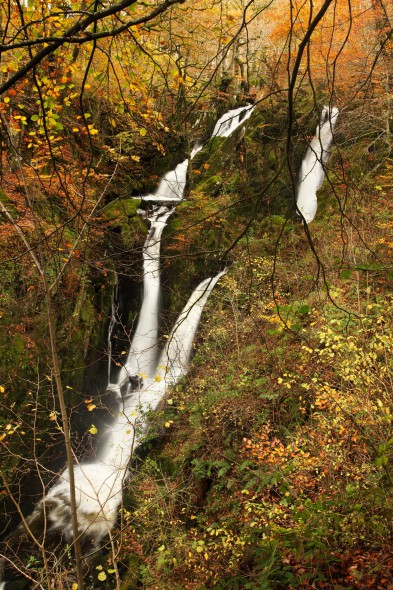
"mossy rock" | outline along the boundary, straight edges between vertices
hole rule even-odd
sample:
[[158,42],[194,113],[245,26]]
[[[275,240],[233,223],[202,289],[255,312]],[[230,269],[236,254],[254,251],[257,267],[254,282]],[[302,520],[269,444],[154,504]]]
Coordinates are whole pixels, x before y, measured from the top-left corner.
[[109,222],[119,222],[123,218],[132,216],[136,215],[137,210],[140,205],[140,200],[132,198],[126,199],[117,199],[111,202],[102,209],[101,212],[107,218]]

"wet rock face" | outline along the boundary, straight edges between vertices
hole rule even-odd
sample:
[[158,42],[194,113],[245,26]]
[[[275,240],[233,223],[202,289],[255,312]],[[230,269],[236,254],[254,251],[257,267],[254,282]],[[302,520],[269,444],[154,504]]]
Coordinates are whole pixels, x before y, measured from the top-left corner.
[[143,378],[138,375],[133,375],[129,377],[129,379],[130,387],[131,391],[135,391],[140,390],[143,386]]

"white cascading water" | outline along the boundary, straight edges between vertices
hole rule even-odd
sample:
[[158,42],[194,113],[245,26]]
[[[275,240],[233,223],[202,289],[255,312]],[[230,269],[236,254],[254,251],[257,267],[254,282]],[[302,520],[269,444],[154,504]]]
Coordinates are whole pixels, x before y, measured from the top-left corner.
[[146,201],[168,203],[174,203],[182,201],[187,178],[188,158],[181,163],[177,165],[175,169],[165,174],[154,194],[143,196],[141,200]]
[[223,271],[213,278],[206,279],[197,286],[177,320],[168,338],[166,345],[159,358],[154,375],[143,378],[138,386],[123,398],[123,406],[115,423],[109,430],[108,439],[98,455],[103,465],[115,467],[117,471],[126,470],[132,451],[139,445],[147,427],[147,413],[152,410],[156,410],[171,385],[175,385],[181,377],[187,373],[189,360],[191,355],[193,342],[203,309],[212,290],[217,282],[226,271]]
[[[78,525],[80,534],[84,537],[88,536],[97,545],[112,528],[116,520],[118,509],[122,499],[122,489],[127,475],[130,458],[142,439],[147,427],[147,413],[156,409],[164,398],[168,387],[175,384],[186,373],[194,339],[203,308],[214,286],[225,272],[225,270],[213,278],[204,280],[194,291],[176,322],[158,362],[156,374],[147,378],[134,390],[125,395],[117,417],[106,433],[104,442],[95,461],[74,465],[75,488],[78,511]],[[50,489],[44,500],[47,512],[48,532],[61,531],[68,542],[72,541],[73,534],[70,519],[69,488],[69,473],[67,468],[60,477],[58,483]],[[38,504],[32,516],[27,519],[28,524],[43,506]]]
[[297,208],[307,223],[309,223],[314,220],[317,210],[317,192],[324,180],[324,167],[328,160],[329,156],[329,150],[333,141],[333,133],[339,112],[336,107],[323,106],[320,122],[316,130],[316,134],[309,146],[301,165],[299,176],[297,191]]
[[136,329],[131,344],[128,356],[118,378],[118,385],[122,385],[131,375],[146,374],[149,378],[154,371],[157,363],[157,348],[158,320],[160,289],[160,259],[161,237],[167,221],[174,210],[164,206],[155,207],[147,217],[150,223],[150,229],[144,245],[143,254],[144,261],[143,266],[144,279],[143,284],[143,300]]
[[[158,331],[158,312],[160,288],[160,249],[162,233],[169,217],[174,210],[162,204],[182,201],[187,177],[188,160],[186,160],[164,176],[155,194],[141,198],[158,203],[146,216],[151,225],[143,250],[144,268],[144,286],[143,301],[138,322],[127,359],[119,374],[117,383],[108,383],[108,390],[114,393],[119,405],[119,410],[113,424],[108,428],[95,460],[81,462],[74,465],[75,486],[79,532],[82,538],[89,538],[96,546],[115,524],[131,456],[140,443],[147,428],[147,412],[156,409],[164,398],[169,386],[175,385],[180,378],[187,373],[193,342],[203,309],[212,290],[225,271],[212,278],[206,279],[197,286],[178,318],[160,356],[157,349]],[[66,469],[26,521],[30,523],[45,510],[48,532],[60,531],[67,542],[71,542],[73,537],[70,513],[69,471]],[[213,135],[227,137],[252,114],[253,107],[249,106],[230,111],[217,122]],[[191,158],[202,149],[203,144],[197,144],[191,152]],[[113,319],[109,328],[112,332],[115,320],[115,302],[112,308]],[[0,590],[5,583],[0,580]]]
[[251,105],[246,106],[231,110],[224,114],[217,122],[212,133],[212,137],[227,137],[232,134],[234,130],[250,117],[255,107]]

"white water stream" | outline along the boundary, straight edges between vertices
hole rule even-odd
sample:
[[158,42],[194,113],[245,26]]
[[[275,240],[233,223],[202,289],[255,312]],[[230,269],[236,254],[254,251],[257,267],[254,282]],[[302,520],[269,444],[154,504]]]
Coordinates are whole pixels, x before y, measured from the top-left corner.
[[307,223],[309,223],[314,220],[317,210],[317,192],[323,182],[325,174],[325,166],[329,157],[329,150],[333,141],[333,133],[339,112],[338,108],[325,106],[322,110],[319,126],[317,126],[316,133],[309,146],[301,165],[299,176],[297,192],[297,207]]
[[182,201],[187,178],[188,158],[181,163],[177,165],[175,169],[165,174],[160,183],[155,193],[141,197],[143,201],[150,201],[156,203],[176,203]]
[[[75,464],[74,470],[79,532],[82,538],[89,538],[96,546],[113,527],[122,498],[122,489],[128,473],[128,464],[133,453],[142,440],[148,426],[148,412],[156,410],[165,397],[169,386],[175,385],[180,378],[187,373],[193,343],[203,309],[212,290],[225,271],[200,283],[195,289],[174,325],[163,351],[159,355],[158,346],[158,333],[160,282],[160,259],[161,237],[167,221],[174,210],[170,205],[182,200],[187,179],[188,159],[184,161],[163,177],[154,195],[148,195],[141,200],[157,203],[146,215],[151,225],[144,245],[143,256],[144,287],[143,300],[137,325],[126,361],[120,372],[116,383],[108,383],[108,390],[113,393],[119,407],[116,417],[105,433],[104,440],[97,452],[96,459]],[[69,472],[67,468],[27,519],[28,525],[45,511],[47,532],[59,531],[69,543],[73,537],[71,522]],[[212,136],[228,136],[251,115],[253,107],[248,106],[230,111],[218,120]],[[111,335],[116,319],[116,305],[113,299],[112,308],[112,319],[109,330]],[[191,151],[191,159],[204,146],[199,144]],[[0,590],[4,584],[0,579]]]
[[212,133],[212,137],[228,137],[238,127],[245,121],[250,117],[255,107],[251,105],[246,106],[231,110],[226,113],[218,120]]

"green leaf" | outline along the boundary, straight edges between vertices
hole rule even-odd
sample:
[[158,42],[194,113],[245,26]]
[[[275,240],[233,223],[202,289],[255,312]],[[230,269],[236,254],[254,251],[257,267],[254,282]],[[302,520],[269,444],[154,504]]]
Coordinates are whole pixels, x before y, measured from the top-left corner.
[[33,121],[37,121],[39,119],[39,115],[35,115],[37,114],[33,115],[32,114],[31,119]]
[[309,306],[307,305],[303,305],[298,309],[298,313],[303,315],[308,313],[309,311]]
[[384,455],[385,456],[378,457],[376,460],[376,465],[380,467],[385,466],[387,465],[389,461],[388,457]]

